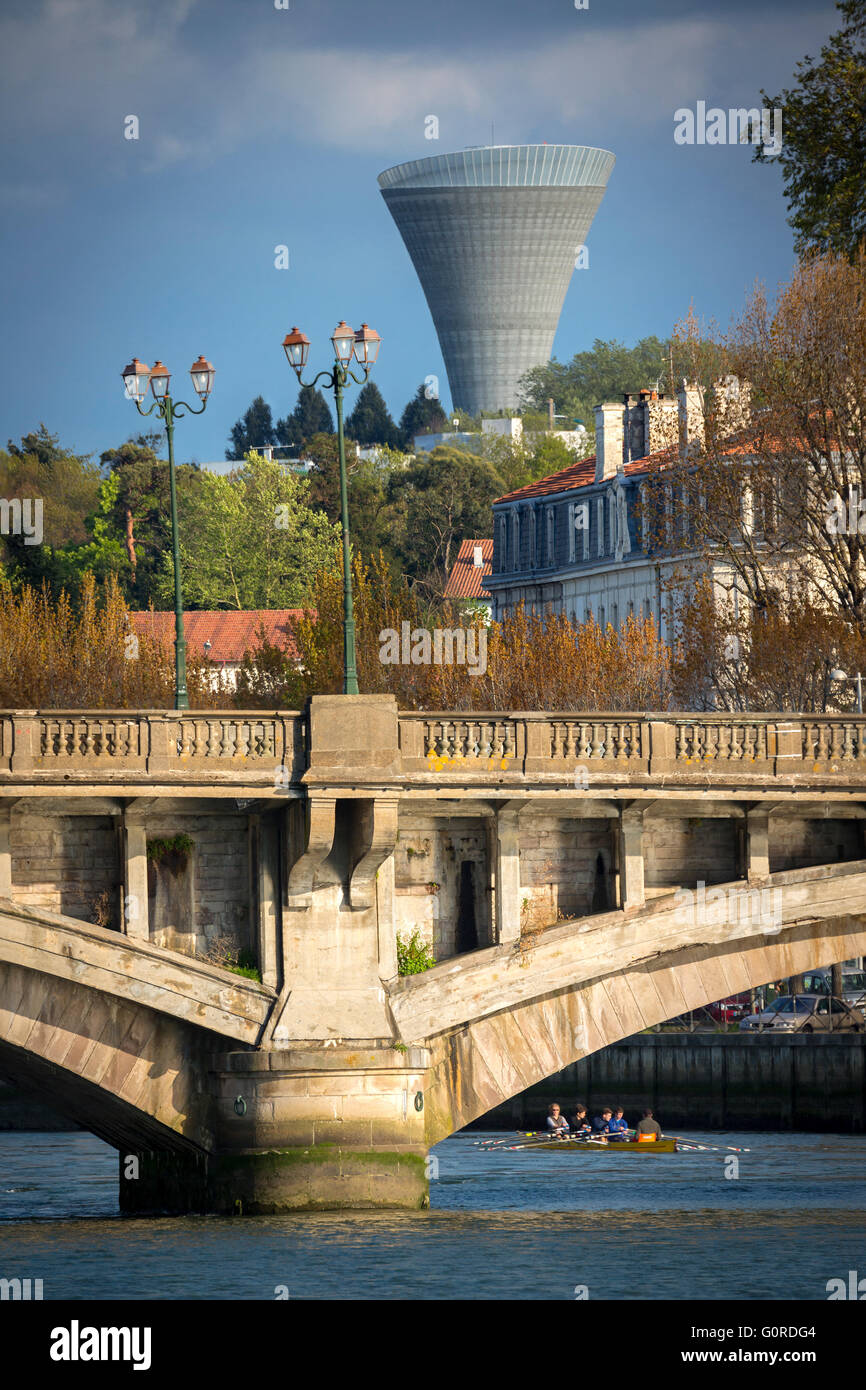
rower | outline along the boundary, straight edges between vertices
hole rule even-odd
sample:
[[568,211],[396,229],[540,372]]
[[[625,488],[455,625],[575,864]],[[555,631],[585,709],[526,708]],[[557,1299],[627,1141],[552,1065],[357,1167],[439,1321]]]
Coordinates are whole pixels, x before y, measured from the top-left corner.
[[572,1130],[575,1135],[585,1136],[591,1132],[591,1126],[585,1105],[580,1101],[576,1102],[575,1114],[572,1123]]
[[613,1117],[609,1122],[609,1134],[611,1139],[619,1141],[623,1141],[627,1139],[628,1129],[628,1124],[624,1117],[624,1111],[622,1107],[618,1106],[615,1111]]
[[570,1127],[568,1121],[561,1112],[561,1109],[558,1103],[553,1103],[549,1106],[546,1124],[549,1131],[551,1131],[556,1138],[564,1138],[569,1133]]
[[646,1141],[656,1141],[662,1137],[662,1131],[660,1126],[654,1118],[652,1109],[645,1109],[642,1113],[642,1117],[636,1128],[636,1138],[637,1142]]
[[610,1122],[612,1118],[612,1111],[610,1107],[604,1107],[599,1116],[594,1117],[592,1124],[592,1133],[593,1137],[600,1136],[607,1136],[610,1132]]

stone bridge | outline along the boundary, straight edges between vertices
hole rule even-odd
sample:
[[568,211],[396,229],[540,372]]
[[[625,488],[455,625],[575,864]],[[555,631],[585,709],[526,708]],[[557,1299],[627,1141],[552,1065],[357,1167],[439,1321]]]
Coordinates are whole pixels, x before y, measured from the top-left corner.
[[[570,1062],[702,1003],[866,952],[866,719],[843,717],[399,713],[390,696],[316,697],[304,713],[0,713],[0,1072],[31,1087],[119,1150],[121,1206],[128,1211],[270,1211],[297,1207],[425,1204],[428,1146]],[[431,945],[438,963],[420,975],[397,974],[397,934]]]

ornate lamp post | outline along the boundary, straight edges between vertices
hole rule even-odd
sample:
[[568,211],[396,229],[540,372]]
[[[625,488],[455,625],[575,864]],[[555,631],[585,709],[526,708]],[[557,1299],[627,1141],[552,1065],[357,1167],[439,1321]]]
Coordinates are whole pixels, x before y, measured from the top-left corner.
[[[335,357],[333,370],[320,372],[310,383],[303,382],[301,374],[306,363],[310,342],[295,326],[282,342],[288,362],[295,372],[301,385],[317,386],[323,379],[328,389],[334,391],[337,419],[340,480],[344,591],[344,671],[343,694],[358,694],[352,585],[343,417],[343,391],[349,379],[362,386],[368,379],[377,357],[381,339],[365,322],[358,331],[354,331],[342,320],[331,336]],[[360,377],[349,368],[353,357],[364,374]]]
[[[174,421],[187,413],[202,414],[213,386],[214,368],[202,355],[189,368],[193,386],[202,404],[198,410],[183,401],[175,402],[169,393],[170,373],[159,359],[151,370],[136,358],[124,368],[122,375],[127,398],[134,401],[140,414],[148,417],[155,409],[164,423],[168,442],[176,630],[175,643],[175,709],[189,709],[186,679],[186,646],[184,632],[178,534],[175,473],[173,445]],[[150,384],[154,402],[146,409],[141,408]]]

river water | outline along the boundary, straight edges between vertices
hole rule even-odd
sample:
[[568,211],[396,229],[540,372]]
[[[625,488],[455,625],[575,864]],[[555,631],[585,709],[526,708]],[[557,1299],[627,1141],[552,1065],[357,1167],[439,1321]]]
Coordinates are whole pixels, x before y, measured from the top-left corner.
[[[737,1177],[721,1152],[625,1157],[605,1154],[484,1152],[479,1131],[455,1135],[432,1151],[439,1164],[429,1212],[322,1214],[234,1219],[207,1217],[127,1220],[117,1213],[117,1159],[114,1151],[86,1133],[0,1133],[0,1277],[42,1279],[45,1299],[75,1299],[452,1299],[789,1299],[826,1300],[828,1280],[858,1269],[866,1277],[866,1136],[726,1134],[723,1142],[751,1148],[739,1157]],[[721,1136],[694,1132],[689,1139],[718,1146]]]

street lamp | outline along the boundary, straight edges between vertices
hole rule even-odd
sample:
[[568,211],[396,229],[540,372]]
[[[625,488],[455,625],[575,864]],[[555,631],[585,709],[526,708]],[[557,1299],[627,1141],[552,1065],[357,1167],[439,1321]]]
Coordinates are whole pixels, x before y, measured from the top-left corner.
[[[378,354],[381,340],[378,334],[365,323],[356,332],[342,320],[330,336],[335,358],[333,370],[319,372],[312,382],[304,383],[301,375],[307,360],[310,342],[296,327],[283,339],[283,347],[289,364],[295,372],[300,384],[315,387],[323,380],[335,396],[339,454],[344,595],[344,669],[343,694],[359,694],[356,664],[346,470],[343,419],[343,391],[349,379],[361,386],[367,381]],[[364,374],[358,377],[349,367],[353,358]]]
[[856,675],[852,677],[840,669],[837,668],[830,671],[830,678],[835,681],[844,682],[851,682],[856,684],[857,698],[857,713],[863,714],[862,681],[862,673],[858,671]]
[[[189,709],[186,679],[186,648],[183,619],[173,442],[174,422],[186,413],[202,414],[213,386],[214,368],[202,355],[189,368],[193,387],[202,403],[200,409],[195,409],[185,402],[174,402],[170,393],[170,372],[159,359],[152,369],[135,358],[123,370],[122,375],[126,396],[135,403],[139,413],[148,417],[155,409],[165,425],[168,443],[176,631],[175,640],[175,709]],[[142,406],[149,385],[154,399],[146,410]]]

